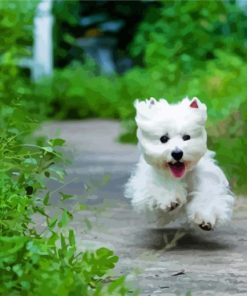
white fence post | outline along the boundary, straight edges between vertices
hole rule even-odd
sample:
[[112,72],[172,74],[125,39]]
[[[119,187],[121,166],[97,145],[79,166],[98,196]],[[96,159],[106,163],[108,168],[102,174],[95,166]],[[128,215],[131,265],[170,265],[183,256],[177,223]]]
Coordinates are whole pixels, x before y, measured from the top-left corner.
[[37,8],[36,15],[34,21],[34,39],[33,54],[32,75],[32,79],[35,81],[44,76],[48,76],[52,74],[53,70],[53,58],[52,33],[53,17],[51,13],[52,5],[52,0],[41,0]]

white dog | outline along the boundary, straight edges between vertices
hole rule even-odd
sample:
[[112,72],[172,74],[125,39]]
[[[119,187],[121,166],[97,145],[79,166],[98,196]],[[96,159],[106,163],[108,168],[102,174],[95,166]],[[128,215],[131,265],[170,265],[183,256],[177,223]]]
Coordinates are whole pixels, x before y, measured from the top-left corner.
[[204,230],[211,230],[217,225],[223,224],[230,220],[234,202],[234,198],[229,188],[228,182],[224,174],[213,159],[214,153],[207,150],[207,136],[205,128],[205,124],[207,117],[206,105],[201,103],[197,97],[190,100],[186,98],[177,104],[171,105],[164,99],[157,100],[151,97],[148,101],[135,101],[136,115],[136,122],[138,127],[137,134],[142,155],[135,171],[126,186],[125,196],[132,199],[132,204],[137,211],[151,211],[158,214],[158,219],[162,218],[162,223],[168,223],[185,213],[189,222],[199,225]]

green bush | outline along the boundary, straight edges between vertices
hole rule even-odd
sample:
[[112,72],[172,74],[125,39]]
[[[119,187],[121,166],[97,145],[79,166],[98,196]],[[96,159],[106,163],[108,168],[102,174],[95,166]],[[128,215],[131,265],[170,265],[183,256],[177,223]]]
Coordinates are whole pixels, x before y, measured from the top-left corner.
[[247,64],[238,56],[218,50],[215,54],[217,58],[208,62],[203,69],[197,69],[188,77],[173,84],[163,80],[150,69],[134,68],[122,76],[109,77],[107,76],[95,76],[92,68],[83,66],[79,64],[75,64],[62,70],[56,70],[53,77],[40,83],[37,87],[40,102],[43,97],[52,102],[53,106],[53,111],[52,116],[59,118],[86,118],[95,116],[105,118],[119,118],[124,120],[133,119],[134,115],[133,101],[137,98],[160,97],[164,97],[171,102],[176,102],[186,95],[200,97],[208,106],[209,115],[210,121],[218,121],[230,115],[245,99],[245,86],[247,79]]
[[231,115],[217,122],[217,126],[213,125],[209,127],[209,146],[217,152],[217,158],[220,164],[222,164],[227,175],[231,177],[231,183],[234,189],[237,193],[241,193],[246,194],[247,190],[246,181],[247,174],[246,173],[247,162],[246,158],[247,140],[247,102],[245,99],[240,105],[238,109],[232,109],[234,110]]
[[[122,120],[124,129],[124,133],[120,137],[123,142],[136,142],[136,135],[135,137],[136,126],[134,121],[135,113],[133,103],[136,98],[146,98],[153,96],[158,98],[164,97],[170,102],[176,102],[187,95],[191,97],[198,96],[201,100],[207,104],[209,117],[208,123],[209,133],[209,148],[214,149],[220,154],[219,158],[220,162],[234,180],[235,188],[243,188],[243,176],[246,177],[243,171],[240,178],[238,168],[240,168],[243,162],[244,153],[246,146],[245,142],[240,139],[238,135],[233,133],[231,136],[231,141],[239,152],[239,158],[231,159],[233,165],[229,165],[230,154],[222,153],[214,140],[216,130],[218,130],[217,141],[227,141],[227,135],[230,128],[236,131],[240,125],[246,127],[246,121],[240,116],[237,122],[228,120],[235,114],[246,99],[246,93],[245,86],[247,82],[247,64],[242,58],[237,55],[227,53],[221,50],[216,50],[214,59],[207,62],[203,69],[199,68],[195,70],[187,77],[174,83],[165,80],[152,69],[135,68],[129,71],[122,76],[109,77],[105,76],[96,76],[92,67],[85,67],[78,64],[75,64],[62,70],[57,70],[51,80],[39,85],[40,89],[39,93],[53,103],[53,111],[52,116],[59,118],[86,118],[90,117],[113,118],[118,118]],[[222,122],[225,122],[226,128],[221,128]]]
[[132,54],[142,59],[145,66],[157,74],[160,79],[171,82],[177,82],[187,77],[195,70],[205,68],[207,61],[217,58],[217,51],[222,49],[226,53],[246,57],[246,44],[244,41],[247,36],[247,20],[243,10],[238,5],[235,1],[215,1],[210,3],[203,1],[161,1],[161,7],[157,7],[147,10],[146,16],[140,26],[132,46]]
[[[1,163],[0,178],[0,213],[1,217],[0,226],[0,295],[81,295],[85,296],[93,295],[97,296],[114,295],[127,295],[128,291],[124,277],[113,279],[109,277],[108,272],[114,268],[118,258],[112,251],[106,248],[100,248],[93,252],[88,251],[78,252],[74,231],[68,228],[68,224],[73,218],[74,213],[66,208],[62,201],[66,199],[76,197],[61,194],[61,201],[60,205],[50,207],[52,193],[47,190],[45,185],[47,179],[63,180],[64,171],[59,168],[59,164],[62,160],[62,154],[56,150],[65,143],[63,139],[52,139],[39,146],[33,142],[27,142],[27,137],[37,124],[30,120],[26,109],[18,105],[14,106],[8,106],[1,104],[1,113],[0,156]],[[85,206],[78,203],[77,208],[85,208]],[[41,227],[34,221],[43,221]]]
[[[100,117],[111,118],[119,117],[116,110],[118,96],[113,96],[118,94],[116,90],[118,81],[117,79],[94,75],[94,67],[90,62],[90,65],[82,67],[78,64],[74,64],[62,70],[56,70],[51,80],[49,79],[45,79],[36,86],[36,92],[37,100],[42,101],[50,101],[52,106],[53,113],[51,115],[57,118],[85,118],[99,115]],[[112,95],[108,96],[110,92]]]

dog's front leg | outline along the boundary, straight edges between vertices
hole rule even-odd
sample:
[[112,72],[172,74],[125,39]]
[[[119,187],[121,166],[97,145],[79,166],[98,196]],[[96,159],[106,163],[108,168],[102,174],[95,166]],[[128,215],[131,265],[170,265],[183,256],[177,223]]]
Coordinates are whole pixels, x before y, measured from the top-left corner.
[[201,167],[197,172],[193,179],[193,189],[190,195],[191,199],[186,208],[187,214],[189,221],[198,225],[204,230],[212,230],[216,224],[221,225],[227,223],[231,218],[234,201],[234,197],[229,188],[228,183],[225,176],[221,170],[218,166],[211,162],[210,165],[205,168]]
[[162,195],[154,197],[154,195],[151,200],[151,206],[148,208],[156,210],[160,210],[163,212],[170,212],[176,209],[177,208],[182,207],[182,206],[186,201],[186,197],[174,194],[168,194],[170,195],[164,194]]
[[170,186],[165,187],[164,184],[160,185],[160,184],[157,185],[153,183],[143,182],[140,187],[135,188],[135,190],[131,190],[134,192],[132,200],[132,204],[135,209],[139,212],[150,211],[157,211],[161,213],[166,213],[175,211],[175,209],[180,208],[186,203],[187,199],[187,193],[186,189],[182,186],[172,187],[174,186]]

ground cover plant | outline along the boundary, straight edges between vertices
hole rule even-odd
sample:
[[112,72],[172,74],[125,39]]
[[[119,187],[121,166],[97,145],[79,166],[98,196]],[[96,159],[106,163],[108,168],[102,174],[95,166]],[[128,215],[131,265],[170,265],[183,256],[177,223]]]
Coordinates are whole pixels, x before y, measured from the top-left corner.
[[[51,208],[58,210],[52,213],[49,209],[52,199],[52,195],[47,189],[45,184],[48,178],[59,180],[63,179],[63,172],[57,164],[62,161],[62,154],[56,150],[65,143],[63,139],[51,139],[41,145],[25,140],[36,124],[33,120],[28,120],[28,116],[23,107],[1,105],[1,119],[0,152],[1,165],[0,176],[0,213],[1,217],[0,226],[0,294],[5,295],[105,295],[128,295],[128,289],[125,283],[125,277],[114,278],[109,276],[108,272],[114,268],[118,258],[112,251],[106,248],[100,248],[95,251],[78,252],[74,230],[68,228],[68,223],[72,220],[74,212],[68,210],[62,203]],[[61,201],[74,197],[69,195],[61,194]],[[86,207],[79,202],[76,207],[78,210]],[[38,227],[36,221],[43,221],[42,227]]]

